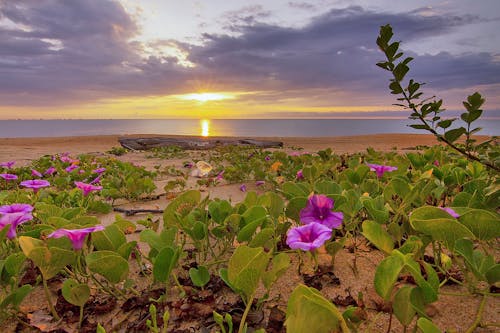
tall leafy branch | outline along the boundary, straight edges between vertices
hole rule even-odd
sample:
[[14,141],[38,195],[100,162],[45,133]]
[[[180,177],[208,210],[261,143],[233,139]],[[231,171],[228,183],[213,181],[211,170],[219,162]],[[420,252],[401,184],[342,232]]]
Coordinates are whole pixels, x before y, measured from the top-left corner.
[[[467,112],[462,113],[460,118],[466,125],[453,128],[452,125],[457,118],[445,119],[441,117],[443,100],[436,100],[434,96],[424,99],[420,99],[423,95],[421,88],[424,83],[419,83],[412,79],[404,86],[404,79],[409,70],[408,64],[412,61],[412,57],[403,57],[404,53],[399,50],[400,42],[391,41],[393,34],[392,27],[388,24],[380,28],[380,34],[377,39],[377,44],[386,56],[386,61],[377,63],[378,66],[392,73],[393,77],[390,81],[389,88],[392,94],[403,96],[396,99],[401,103],[394,104],[413,111],[408,118],[418,122],[409,126],[416,129],[426,130],[431,133],[439,140],[471,160],[479,162],[493,170],[500,171],[500,167],[496,161],[490,161],[487,156],[479,154],[480,150],[489,146],[494,139],[486,141],[480,144],[475,144],[474,134],[481,130],[480,126],[473,128],[472,123],[480,117],[483,111],[481,107],[486,100],[477,92],[467,97],[467,101],[462,102]],[[457,139],[465,136],[464,145],[458,144]]]

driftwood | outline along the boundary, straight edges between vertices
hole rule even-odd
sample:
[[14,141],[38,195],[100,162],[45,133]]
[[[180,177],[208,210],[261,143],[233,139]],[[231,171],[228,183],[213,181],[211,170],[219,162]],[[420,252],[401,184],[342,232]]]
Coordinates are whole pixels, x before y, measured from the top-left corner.
[[127,216],[131,216],[140,213],[159,213],[157,214],[163,213],[163,210],[153,209],[127,209],[116,207],[113,208],[114,211],[123,213]]
[[150,137],[148,138],[120,138],[118,139],[122,147],[132,150],[148,150],[153,148],[171,146],[177,146],[186,150],[202,150],[215,148],[221,146],[233,145],[242,146],[252,146],[264,148],[268,148],[283,147],[283,142],[275,141],[265,141],[250,139],[233,139],[195,138],[197,137],[189,138],[177,138],[155,137]]

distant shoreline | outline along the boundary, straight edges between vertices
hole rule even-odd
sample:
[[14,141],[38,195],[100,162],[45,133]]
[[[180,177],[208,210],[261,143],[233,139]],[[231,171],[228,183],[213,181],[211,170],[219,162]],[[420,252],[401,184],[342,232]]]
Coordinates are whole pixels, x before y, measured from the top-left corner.
[[[0,138],[0,162],[10,160],[29,161],[44,155],[65,152],[69,152],[73,154],[90,153],[103,153],[114,147],[119,147],[118,137],[174,137],[178,138],[201,137],[199,136],[159,135],[145,135],[135,134],[133,135],[107,135],[85,136],[22,138]],[[424,134],[374,134],[370,135],[321,137],[238,137],[242,138],[252,138],[262,140],[282,141],[286,151],[301,149],[305,151],[315,152],[323,149],[330,148],[337,154],[366,151],[368,147],[381,151],[387,151],[396,150],[401,152],[414,150],[416,146],[426,145],[431,146],[439,143],[432,135]],[[226,137],[210,136],[210,138],[228,138]]]

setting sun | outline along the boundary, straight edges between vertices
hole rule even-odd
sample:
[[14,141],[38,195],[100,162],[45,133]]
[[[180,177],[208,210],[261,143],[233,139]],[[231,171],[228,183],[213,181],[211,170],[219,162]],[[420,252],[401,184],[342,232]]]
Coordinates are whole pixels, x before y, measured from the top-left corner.
[[234,97],[236,96],[225,93],[194,93],[190,94],[180,95],[179,98],[185,100],[194,100],[200,102],[215,101],[219,100],[232,99],[236,98]]

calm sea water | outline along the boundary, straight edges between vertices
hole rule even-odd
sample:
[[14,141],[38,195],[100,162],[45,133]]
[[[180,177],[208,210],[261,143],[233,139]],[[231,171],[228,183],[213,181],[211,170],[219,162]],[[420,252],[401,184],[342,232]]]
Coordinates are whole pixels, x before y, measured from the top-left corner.
[[[243,119],[233,120],[132,120],[0,120],[0,137],[4,138],[23,137],[47,137],[70,136],[144,134],[181,135],[238,136],[271,137],[302,137],[341,136],[386,133],[424,133],[406,126],[411,123],[408,119],[255,119],[247,120]],[[500,135],[500,119],[478,120],[476,126],[484,127],[478,134],[491,135]]]

